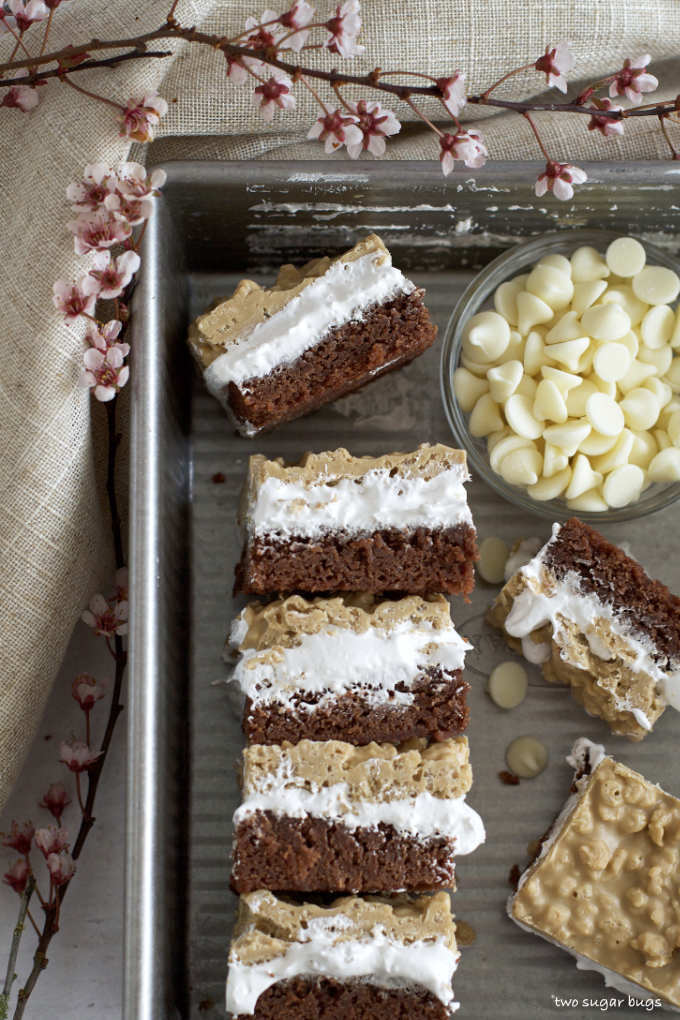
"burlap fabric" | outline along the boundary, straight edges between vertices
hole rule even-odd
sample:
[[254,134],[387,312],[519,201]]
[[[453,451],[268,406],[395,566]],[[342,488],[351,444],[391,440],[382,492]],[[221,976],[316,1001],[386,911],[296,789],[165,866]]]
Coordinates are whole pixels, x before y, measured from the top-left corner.
[[[73,278],[83,272],[83,260],[75,258],[65,224],[70,217],[64,198],[65,185],[90,161],[112,162],[127,157],[129,145],[117,136],[113,112],[54,81],[41,91],[41,104],[31,116],[0,108],[0,168],[3,286],[0,338],[0,781],[0,807],[16,779],[73,626],[90,594],[110,582],[107,527],[97,480],[100,452],[93,433],[90,395],[78,385],[83,347],[81,330],[65,326],[51,305],[54,278]],[[472,89],[486,85],[512,67],[538,57],[547,41],[571,40],[578,60],[573,79],[593,78],[619,66],[625,56],[651,52],[663,86],[658,96],[675,95],[680,89],[680,5],[677,0],[523,0],[363,0],[365,56],[352,62],[355,68],[397,67],[443,73],[465,68]],[[254,107],[250,91],[227,83],[223,59],[204,47],[177,47],[173,59],[126,64],[115,71],[82,73],[78,82],[121,99],[156,87],[170,102],[170,111],[147,156],[155,162],[168,159],[319,158],[322,148],[304,141],[305,131],[316,115],[311,99],[300,89],[297,109],[266,126]],[[76,0],[57,9],[50,47],[93,37],[114,38],[147,30],[163,21],[170,0]],[[638,122],[621,138],[605,140],[585,129],[584,121],[542,117],[543,133],[552,153],[575,161],[587,159],[653,158],[667,154],[655,122]],[[224,34],[240,29],[246,15],[277,3],[252,5],[241,0],[182,0],[177,13],[183,22]],[[533,149],[529,129],[520,118],[496,114],[482,118],[491,156],[498,158],[525,158]],[[389,151],[392,159],[436,157],[435,141],[405,110],[398,112],[408,123]],[[531,95],[537,88],[538,75],[524,74],[511,84],[512,95]],[[0,40],[0,60],[8,57],[13,41]]]

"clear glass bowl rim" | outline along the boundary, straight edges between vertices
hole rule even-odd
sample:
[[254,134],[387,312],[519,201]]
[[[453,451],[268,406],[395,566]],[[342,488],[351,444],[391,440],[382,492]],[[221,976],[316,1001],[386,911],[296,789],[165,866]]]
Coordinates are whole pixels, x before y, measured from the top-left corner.
[[[591,524],[621,522],[640,518],[664,509],[680,499],[680,483],[656,484],[650,486],[636,503],[600,512],[572,510],[561,500],[538,501],[531,498],[527,492],[504,481],[490,466],[485,440],[476,440],[468,431],[466,417],[458,405],[453,388],[453,373],[458,365],[462,343],[463,328],[468,319],[484,306],[499,284],[520,274],[522,270],[548,254],[571,254],[578,246],[589,245],[603,253],[610,242],[620,236],[622,232],[587,228],[548,233],[514,245],[486,265],[470,283],[456,304],[448,321],[441,350],[440,367],[441,394],[446,416],[455,440],[467,453],[471,470],[507,501],[524,510],[555,521],[575,516]],[[648,262],[665,266],[680,275],[680,260],[638,237],[646,249]]]

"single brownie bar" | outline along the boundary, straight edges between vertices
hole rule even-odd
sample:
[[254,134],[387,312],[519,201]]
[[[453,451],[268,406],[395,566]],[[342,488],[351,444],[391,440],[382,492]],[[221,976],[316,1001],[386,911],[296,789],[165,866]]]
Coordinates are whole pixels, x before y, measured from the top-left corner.
[[471,646],[454,630],[448,600],[442,595],[378,601],[371,594],[309,600],[296,595],[267,604],[250,603],[231,626],[230,645],[239,658],[231,678],[246,697],[242,729],[251,743],[262,744],[295,743],[304,738],[318,741],[341,740],[357,745],[373,742],[400,743],[412,737],[444,738],[461,733],[467,725],[466,684],[462,677],[465,653]]
[[454,999],[452,980],[459,958],[448,894],[441,892],[433,896],[380,898],[344,897],[325,906],[285,901],[264,890],[241,896],[238,919],[230,951],[226,997],[227,1011],[239,1020],[251,1017],[261,1020],[443,1020],[449,1017],[460,1006]]
[[570,685],[572,694],[590,714],[606,719],[613,732],[639,741],[649,732],[668,704],[680,709],[680,600],[658,581],[651,580],[637,562],[578,519],[572,518],[562,526],[554,524],[552,537],[536,556],[510,578],[488,613],[487,621],[503,630],[509,644],[531,662],[541,664],[546,680]]
[[477,557],[476,537],[464,484],[469,479],[465,453],[442,445],[423,444],[415,452],[390,454],[379,457],[353,457],[344,449],[305,456],[299,464],[288,466],[280,459],[269,461],[259,454],[251,457],[241,516],[245,532],[245,547],[237,573],[236,588],[250,594],[275,594],[291,592],[336,592],[469,593],[474,585],[474,562]]
[[243,802],[234,815],[234,853],[231,888],[240,893],[266,888],[276,891],[321,892],[420,891],[452,887],[454,879],[454,856],[471,852],[485,840],[482,818],[464,802],[472,781],[466,737],[458,737],[427,746],[424,740],[413,740],[398,748],[387,743],[358,747],[339,741],[316,742],[304,740],[295,745],[252,745],[243,751]]
[[520,879],[517,891],[508,904],[509,915],[521,928],[541,936],[576,957],[578,968],[598,971],[609,985],[638,1000],[659,998],[663,1002],[680,1008],[680,801],[629,768],[604,755],[604,748],[582,738],[576,743],[568,760],[577,771],[571,794],[548,834],[542,840],[536,857]]
[[437,331],[423,302],[423,292],[392,265],[390,254],[376,235],[369,235],[341,257],[316,259],[297,269],[291,265],[283,266],[272,289],[264,289],[252,281],[242,280],[232,297],[220,300],[190,326],[189,343],[210,392],[218,399],[243,435],[249,436],[305,414],[414,359],[433,343]]

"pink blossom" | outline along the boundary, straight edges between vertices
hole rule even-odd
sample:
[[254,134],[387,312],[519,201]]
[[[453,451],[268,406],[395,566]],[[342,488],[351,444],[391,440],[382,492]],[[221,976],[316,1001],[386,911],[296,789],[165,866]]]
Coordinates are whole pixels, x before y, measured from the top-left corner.
[[[249,76],[245,63],[246,58],[233,57],[225,52],[225,56],[227,63],[227,76],[234,84],[239,85],[244,84]],[[252,66],[256,63],[259,63],[248,57],[248,66]]]
[[39,804],[39,806],[49,811],[57,821],[59,823],[66,807],[71,803],[71,799],[67,793],[63,783],[57,782],[51,784]]
[[90,346],[99,350],[104,354],[111,347],[116,346],[119,348],[123,357],[127,357],[130,349],[128,343],[117,343],[118,337],[122,328],[122,322],[119,320],[111,320],[102,326],[92,323],[89,326],[85,336],[85,340]]
[[88,276],[84,276],[75,284],[70,284],[65,281],[56,281],[53,286],[53,302],[55,306],[64,316],[67,323],[71,324],[81,315],[93,315],[95,307],[98,286],[95,280]]
[[440,91],[443,104],[453,117],[458,117],[467,102],[467,96],[465,84],[465,73],[457,71],[452,76],[439,78],[435,82]]
[[52,883],[56,886],[60,886],[68,882],[73,876],[76,870],[76,866],[75,862],[70,854],[66,852],[52,853],[47,858],[47,867],[51,877]]
[[35,830],[32,822],[24,822],[20,824],[13,820],[10,834],[3,838],[2,845],[13,849],[23,856],[29,853]]
[[[94,256],[94,267],[89,274],[99,285],[98,297],[104,299],[113,299],[119,297],[128,285],[141,264],[141,260],[137,252],[129,250],[114,258],[109,251],[97,251]],[[99,347],[98,342],[91,345]]]
[[49,11],[43,0],[7,0],[7,5],[11,13],[16,20],[17,27],[22,34],[25,31],[35,22],[43,20],[48,16]]
[[116,166],[117,190],[129,197],[146,198],[157,194],[166,182],[167,174],[163,169],[155,169],[149,175],[144,166],[136,162],[129,161],[120,163]]
[[547,45],[545,54],[538,59],[535,64],[535,69],[546,74],[547,83],[549,87],[555,87],[563,93],[567,91],[567,80],[566,75],[574,68],[574,60],[568,42],[562,42],[553,47]]
[[[599,130],[603,136],[608,137],[614,135],[622,135],[624,131],[624,125],[623,120],[602,116],[595,111],[588,122],[588,130]],[[600,110],[618,112],[623,108],[614,104],[608,98],[603,98],[595,101],[594,110]]]
[[275,107],[283,109],[289,109],[295,106],[295,97],[291,94],[292,82],[290,78],[278,70],[273,70],[271,78],[254,89],[254,99],[259,106],[265,121],[272,121]]
[[460,130],[454,135],[446,133],[440,137],[440,157],[442,172],[446,177],[453,170],[456,159],[462,160],[467,167],[476,168],[483,166],[488,155],[482,136],[479,132],[472,130],[468,131]]
[[69,837],[66,829],[52,825],[44,828],[38,829],[35,834],[35,841],[36,845],[46,859],[51,854],[56,854],[69,849]]
[[80,213],[97,211],[103,204],[105,198],[116,188],[116,179],[112,171],[103,164],[90,164],[85,167],[82,181],[70,183],[66,190],[66,196],[69,201],[74,212]]
[[297,29],[294,35],[279,44],[280,49],[290,49],[299,52],[306,42],[310,32],[305,28],[312,20],[316,9],[305,0],[296,0],[292,7],[279,17],[279,22],[287,32]]
[[37,88],[19,84],[10,86],[5,93],[0,104],[0,106],[19,109],[23,112],[30,112],[38,105],[39,99]]
[[74,249],[77,255],[83,255],[91,251],[100,251],[111,247],[126,240],[132,232],[132,227],[128,222],[114,217],[105,209],[101,209],[95,212],[79,214],[76,219],[68,224],[68,228],[74,235]]
[[115,598],[112,604],[100,594],[95,594],[90,601],[89,608],[82,613],[82,621],[94,629],[96,634],[109,638],[115,635],[124,636],[127,632],[127,601],[119,601]]
[[106,209],[115,219],[133,226],[138,225],[150,218],[153,211],[153,200],[149,198],[141,198],[129,197],[118,191],[106,197],[105,204]]
[[276,47],[278,40],[283,34],[283,29],[279,20],[279,16],[275,11],[268,9],[263,12],[261,18],[250,16],[246,18],[245,29],[249,34],[244,42],[250,49],[260,49],[264,50]]
[[72,740],[71,742],[63,741],[60,745],[60,761],[68,767],[73,773],[79,773],[87,770],[98,760],[102,752],[96,752],[85,743],[80,741]]
[[21,895],[24,891],[30,874],[30,864],[23,858],[19,858],[14,863],[8,872],[3,875],[3,881],[10,886],[16,892]]
[[362,100],[348,106],[356,118],[358,127],[362,135],[361,141],[357,141],[347,144],[347,150],[350,157],[354,159],[358,158],[362,151],[369,151],[376,156],[382,156],[386,149],[386,137],[400,132],[401,124],[392,111],[383,108],[379,102]]
[[157,92],[148,92],[141,98],[131,97],[119,118],[121,136],[128,137],[143,143],[152,141],[154,136],[154,129],[167,112],[168,106],[166,101]]
[[341,5],[337,5],[335,15],[326,22],[325,26],[331,35],[326,45],[330,51],[346,58],[361,55],[364,51],[364,47],[358,43],[358,38],[361,28],[360,0],[347,0]]
[[651,55],[645,54],[633,60],[625,59],[623,67],[615,76],[609,87],[609,97],[626,96],[635,105],[639,105],[642,100],[642,94],[652,92],[658,87],[659,83],[655,76],[647,72],[647,66],[651,60]]
[[542,196],[548,191],[552,191],[556,198],[567,201],[573,197],[573,185],[584,183],[587,179],[587,174],[582,169],[570,164],[563,164],[550,160],[546,164],[545,170],[538,178],[535,185],[535,192],[538,197]]
[[307,139],[318,139],[324,143],[325,152],[330,153],[346,145],[362,146],[363,140],[363,134],[355,117],[347,115],[339,109],[335,109],[319,117],[307,134]]
[[107,684],[103,681],[98,681],[93,675],[86,673],[81,673],[76,676],[72,683],[72,696],[76,700],[83,711],[88,712],[92,709],[97,701],[105,697],[107,690]]
[[126,384],[129,378],[129,367],[123,364],[126,355],[123,351],[125,345],[115,344],[104,353],[96,348],[92,347],[85,351],[83,358],[85,368],[81,376],[81,384],[93,390],[95,398],[103,402],[111,401]]

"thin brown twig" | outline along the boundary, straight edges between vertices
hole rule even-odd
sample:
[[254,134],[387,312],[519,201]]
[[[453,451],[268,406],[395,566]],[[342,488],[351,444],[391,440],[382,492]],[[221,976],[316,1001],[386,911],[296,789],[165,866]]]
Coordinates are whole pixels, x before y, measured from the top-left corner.
[[62,81],[73,89],[90,98],[104,103],[111,106],[120,112],[124,112],[124,107],[120,104],[113,101],[97,93],[95,93],[71,81],[67,75],[63,74],[61,78]]
[[26,914],[33,922],[29,909],[29,903],[35,884],[34,876],[29,874],[24,890],[21,895],[17,920],[14,930],[7,966],[3,989],[0,999],[0,1003],[7,1005],[12,986],[16,977],[15,968],[21,939],[24,929]]
[[45,30],[42,41],[40,52],[41,56],[44,53],[48,39],[52,23],[54,12],[54,8],[51,8],[49,12],[48,18],[46,23]]
[[664,116],[659,116],[658,118],[661,130],[671,152],[671,158],[674,160],[680,160],[680,152],[678,151],[673,143],[668,131]]
[[533,119],[528,112],[524,112],[524,117],[528,122],[532,130],[538,144],[547,162],[551,162],[551,158],[547,152],[541,138]]

